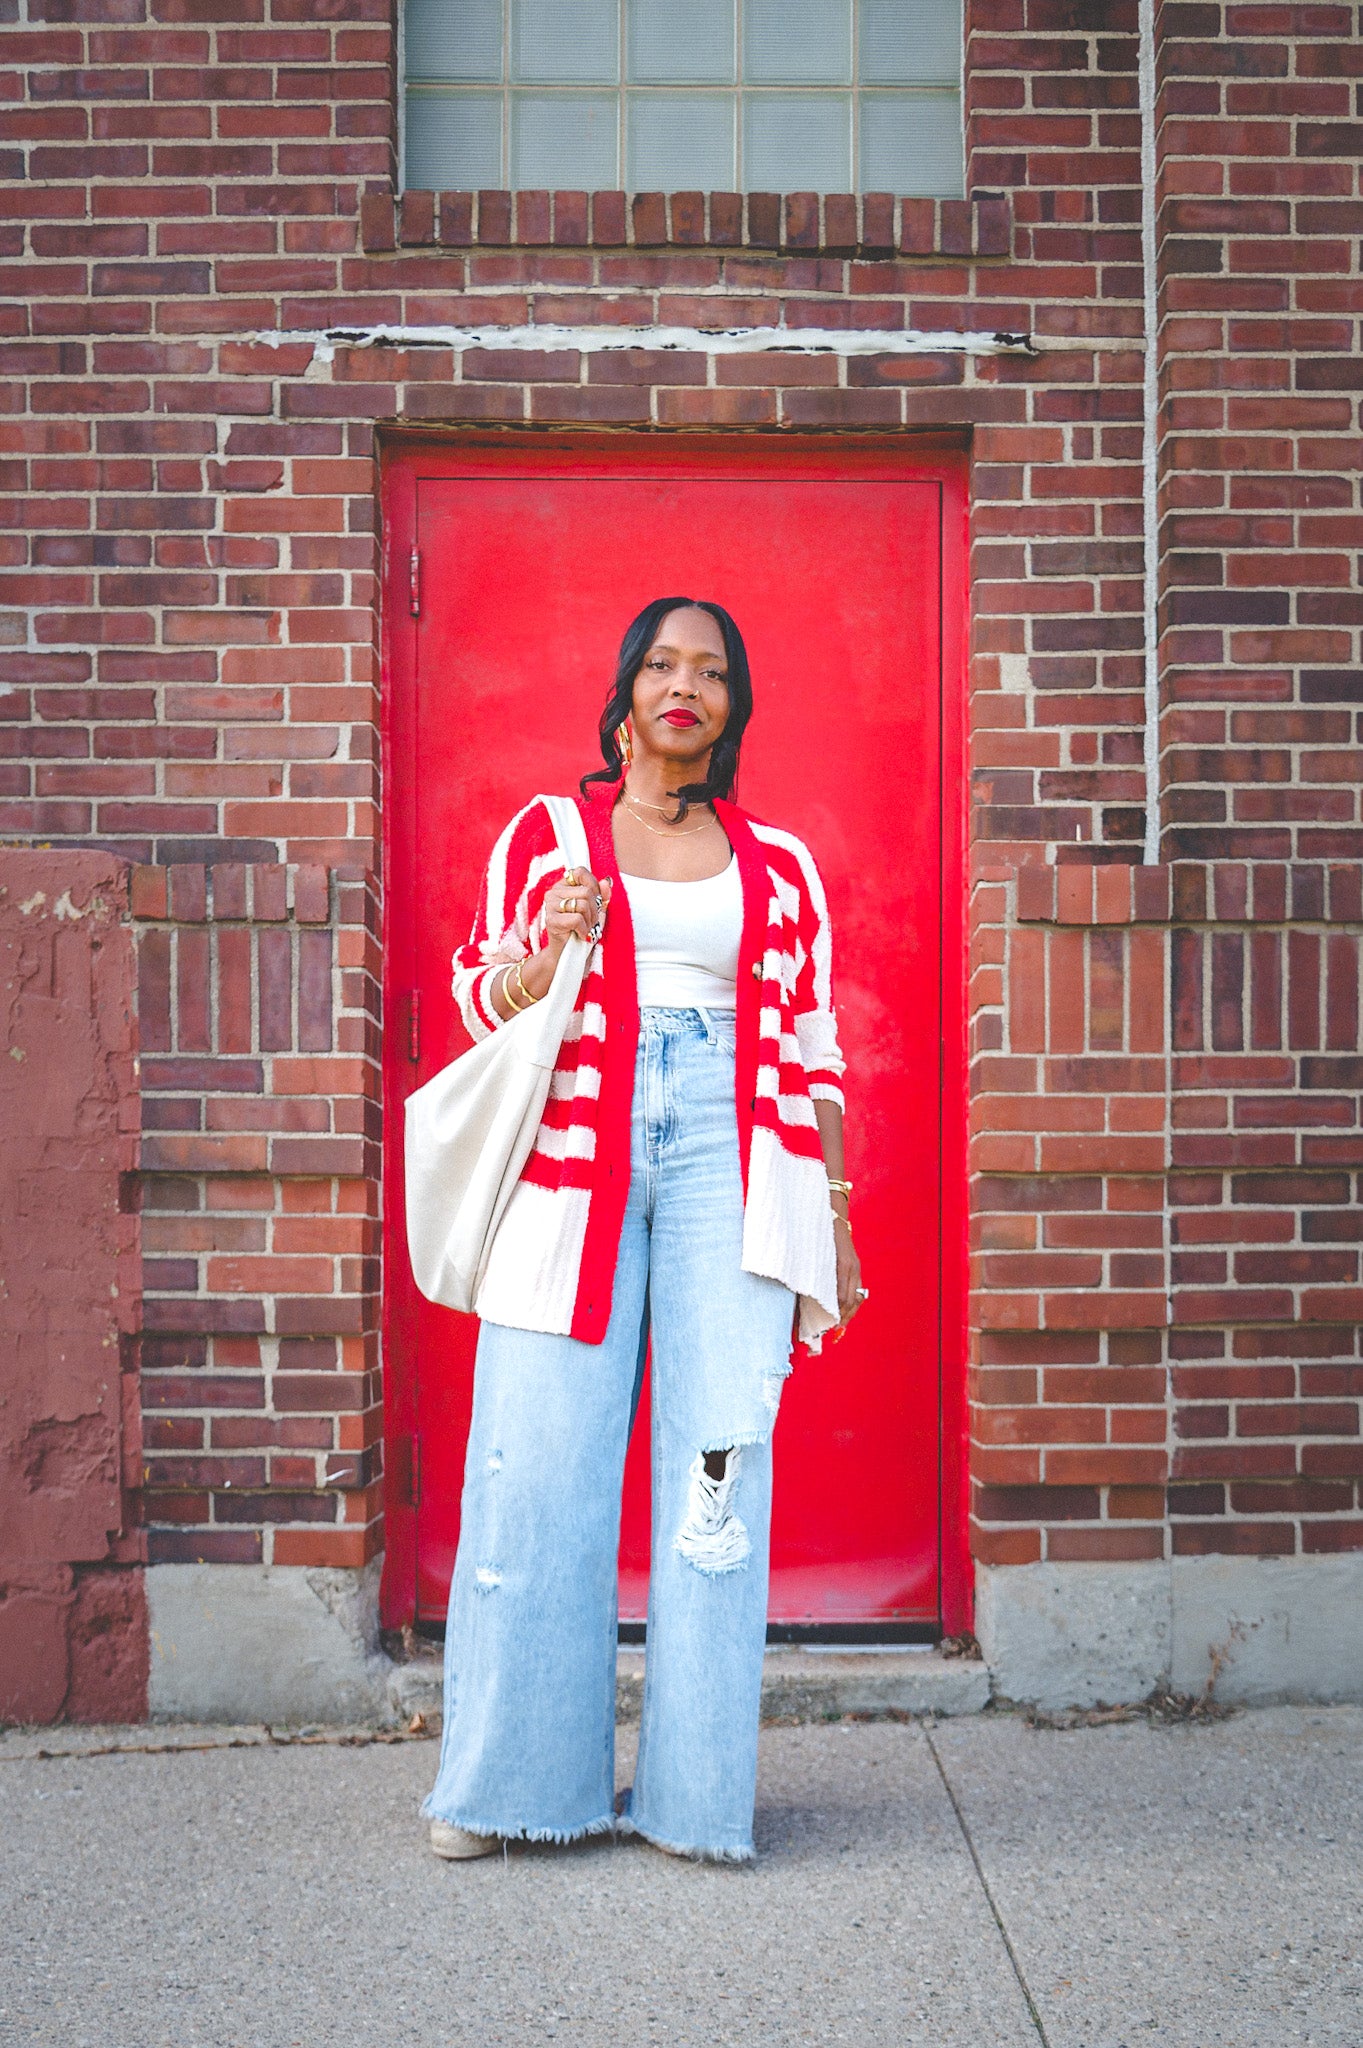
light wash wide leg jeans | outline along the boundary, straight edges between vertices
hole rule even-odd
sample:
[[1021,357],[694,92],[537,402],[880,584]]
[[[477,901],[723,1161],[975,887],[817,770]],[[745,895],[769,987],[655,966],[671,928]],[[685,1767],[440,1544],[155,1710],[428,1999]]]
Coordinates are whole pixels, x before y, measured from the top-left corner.
[[631,1184],[607,1335],[600,1345],[485,1323],[480,1332],[457,1557],[446,1636],[443,1738],[437,1781],[422,1810],[476,1833],[561,1842],[612,1827],[618,1556],[622,1472],[651,1325],[653,1527],[645,1686],[637,1770],[624,1826],[676,1851],[729,1860],[750,1858],[768,1579],[772,1431],[790,1355],[794,1297],[784,1286],[741,1270],[742,1202],[734,1095],[733,1014],[646,1008],[642,1015],[632,1114]]

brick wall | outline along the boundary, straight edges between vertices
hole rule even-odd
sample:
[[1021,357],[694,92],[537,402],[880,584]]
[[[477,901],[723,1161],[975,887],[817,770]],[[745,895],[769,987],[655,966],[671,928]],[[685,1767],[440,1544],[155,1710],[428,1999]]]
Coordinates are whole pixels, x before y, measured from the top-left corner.
[[1165,1219],[1169,1074],[1166,1025],[1168,870],[1086,866],[1034,867],[982,877],[975,891],[974,1100],[971,1157],[976,1342],[972,1476],[973,1548],[985,1562],[1146,1559],[1163,1553],[1168,1430],[1163,1339],[1168,1278]]
[[1151,1558],[1212,1552],[1283,1556],[1363,1547],[1363,1386],[1358,1168],[1363,1166],[1363,1036],[1359,1035],[1363,870],[1353,865],[1191,863],[1165,868],[1024,867],[1013,881],[986,877],[976,889],[975,1320],[979,1329],[971,1462],[976,1554],[990,1563]]
[[378,919],[372,880],[362,868],[244,864],[135,867],[130,897],[138,931],[142,1101],[144,1509],[149,1561],[358,1566],[381,1546],[382,1428],[378,1351]]
[[[0,424],[9,509],[11,737],[0,781],[0,833],[108,843],[142,861],[377,861],[374,425],[391,420],[520,425],[973,430],[979,836],[1016,849],[1139,839],[1139,257],[1133,0],[1106,6],[1102,38],[1060,0],[977,4],[971,18],[971,203],[706,196],[526,194],[408,196],[396,221],[391,196],[391,43],[386,2],[346,8],[344,23],[296,0],[261,0],[164,21],[139,0],[90,5],[11,29],[4,145],[16,177],[0,233],[10,411]],[[265,347],[257,334],[375,323],[766,323],[1033,333],[1036,359],[962,356],[819,358],[342,348],[325,363],[307,342]]]
[[[1176,923],[1225,961],[1235,920],[1189,918],[1127,870],[1144,833],[1139,123],[1134,0],[973,0],[967,9],[968,201],[936,203],[798,195],[393,194],[393,41],[387,0],[334,9],[285,0],[153,9],[149,0],[0,0],[9,22],[0,219],[1,573],[14,608],[0,623],[0,835],[110,848],[145,868],[137,883],[147,1047],[147,1382],[154,1426],[153,1554],[350,1561],[381,1543],[375,1461],[331,1475],[377,1441],[373,1247],[379,844],[377,447],[392,422],[485,432],[593,428],[956,432],[972,447],[971,763],[980,1410],[981,1555],[1147,1555],[1171,1542],[1159,1494],[1171,1449],[1185,1340],[1234,1351],[1248,1325],[1229,1304],[1169,1336],[1160,1309],[1200,1201],[1161,1221],[1162,1175],[1181,1160],[1182,1049],[1152,1023]],[[1358,859],[1357,653],[1358,49],[1345,6],[1166,5],[1158,8],[1162,765],[1167,859],[1307,863]],[[767,324],[1030,334],[1032,353],[808,356],[314,344],[312,332],[386,324]],[[1197,1495],[1197,1542],[1239,1525],[1234,1480],[1259,1475],[1229,1436],[1220,1517]],[[1288,1314],[1248,1320],[1295,1334],[1294,1396],[1322,1363],[1302,1291]],[[335,944],[331,1046],[308,994],[325,934]],[[203,1010],[203,961],[230,991],[250,955],[257,994]],[[1053,918],[1016,870],[1060,864]],[[1280,1443],[1303,1461],[1315,1440],[1283,1410]],[[284,936],[298,992],[282,1044]]]
[[1363,869],[1296,863],[1175,869],[1172,963],[1171,1274],[1170,1392],[1173,1422],[1170,1501],[1173,1552],[1304,1553],[1363,1548],[1360,1322],[1361,1317],[1359,1169],[1363,1167],[1363,1038],[1360,1034],[1360,934],[1363,930]]
[[1358,567],[1363,528],[1358,499],[1359,314],[1363,314],[1360,90],[1363,56],[1354,6],[1168,2],[1159,12],[1158,156],[1161,241],[1161,531],[1166,849],[1169,856],[1260,861],[1358,859],[1363,852],[1363,759],[1355,727],[1362,696],[1358,642],[1363,610]]

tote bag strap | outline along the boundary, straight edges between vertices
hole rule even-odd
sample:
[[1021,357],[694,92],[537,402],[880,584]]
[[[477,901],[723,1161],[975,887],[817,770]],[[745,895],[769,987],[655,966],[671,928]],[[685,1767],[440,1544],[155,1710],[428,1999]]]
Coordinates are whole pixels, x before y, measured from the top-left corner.
[[540,798],[551,818],[559,846],[569,867],[577,866],[590,870],[591,863],[590,852],[582,817],[578,805],[571,797],[545,795]]
[[[553,1069],[588,965],[591,949],[581,937],[570,938],[559,960],[549,991],[523,1020],[511,1019],[528,1062]],[[590,852],[581,813],[572,798],[546,795],[540,798],[549,812],[566,865],[590,869]]]

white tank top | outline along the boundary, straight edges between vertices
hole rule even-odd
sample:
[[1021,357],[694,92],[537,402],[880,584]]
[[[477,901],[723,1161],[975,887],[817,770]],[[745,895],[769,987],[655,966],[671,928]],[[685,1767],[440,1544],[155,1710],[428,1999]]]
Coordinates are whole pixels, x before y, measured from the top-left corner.
[[737,974],[743,913],[742,890],[736,857],[731,856],[728,866],[716,877],[678,883],[622,874],[634,927],[639,1006],[735,1009]]

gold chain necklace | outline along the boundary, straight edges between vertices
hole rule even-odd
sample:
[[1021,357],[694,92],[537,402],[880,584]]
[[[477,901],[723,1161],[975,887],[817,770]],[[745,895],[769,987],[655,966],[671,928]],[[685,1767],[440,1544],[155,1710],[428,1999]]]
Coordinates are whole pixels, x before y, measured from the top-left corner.
[[669,807],[664,805],[651,803],[647,800],[638,798],[626,788],[622,788],[621,794],[630,804],[641,805],[646,808],[663,813],[667,811]]
[[[671,838],[686,836],[693,836],[700,831],[706,829],[710,823],[715,822],[713,816],[705,817],[700,825],[684,829],[662,830],[636,814],[631,810],[630,815],[634,816],[636,822],[656,836]],[[631,806],[636,800],[626,795],[623,800]],[[660,805],[651,808],[663,809]]]

